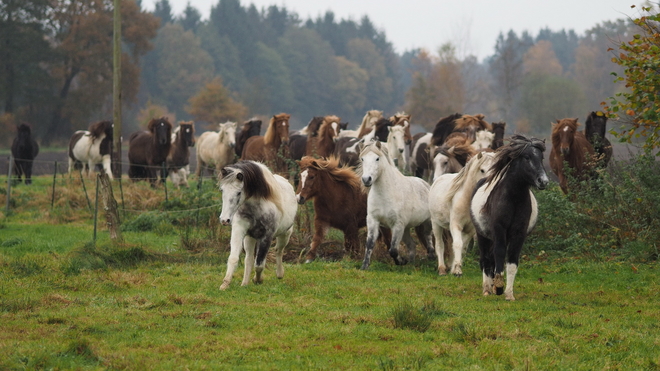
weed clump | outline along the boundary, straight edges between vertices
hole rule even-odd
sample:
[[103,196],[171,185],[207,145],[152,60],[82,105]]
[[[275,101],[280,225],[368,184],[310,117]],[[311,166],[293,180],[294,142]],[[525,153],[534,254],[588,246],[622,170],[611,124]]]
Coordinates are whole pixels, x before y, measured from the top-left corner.
[[417,308],[408,302],[401,302],[392,312],[394,328],[401,329],[408,329],[424,333],[430,328],[432,321],[432,315],[427,311]]

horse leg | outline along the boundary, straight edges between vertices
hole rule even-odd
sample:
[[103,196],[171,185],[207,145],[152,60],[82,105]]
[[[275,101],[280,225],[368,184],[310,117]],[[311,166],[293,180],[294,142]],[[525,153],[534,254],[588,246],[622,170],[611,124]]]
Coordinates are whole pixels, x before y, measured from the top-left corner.
[[390,256],[394,259],[396,265],[403,265],[407,264],[407,260],[403,257],[399,255],[398,248],[404,235],[406,227],[398,225],[391,228],[392,232],[392,239],[390,244],[389,251]]
[[465,253],[467,245],[471,238],[471,234],[465,232],[465,231],[460,225],[453,221],[450,226],[450,230],[453,242],[452,243],[452,248],[454,255],[454,260],[452,266],[451,273],[458,277],[462,276],[462,262],[463,254]]
[[358,230],[355,225],[350,225],[344,232],[344,249],[349,256],[354,254],[359,251],[359,241]]
[[361,269],[365,270],[369,268],[372,253],[375,242],[378,238],[379,234],[379,229],[380,225],[378,221],[372,217],[367,214],[367,237],[365,249],[365,254],[362,265]]
[[267,254],[271,243],[273,238],[272,234],[266,234],[263,238],[258,241],[257,247],[255,265],[255,276],[253,280],[254,284],[262,284],[263,280],[262,274],[265,267],[266,259]]
[[109,155],[105,155],[104,157],[103,155],[102,164],[103,168],[108,176],[110,180],[113,180],[113,176],[111,166],[111,158]]
[[437,222],[432,222],[432,228],[435,241],[435,252],[437,256],[438,264],[438,275],[446,275],[447,271],[447,267],[446,267],[444,258],[445,246],[443,238],[444,230]]
[[415,261],[416,253],[416,245],[410,233],[410,228],[405,227],[403,233],[402,240],[406,246],[408,251],[408,260],[409,262],[413,262]]
[[311,262],[317,257],[316,251],[318,247],[323,241],[326,234],[328,230],[329,226],[326,222],[321,221],[316,217],[314,222],[315,228],[315,232],[311,244],[310,249],[306,256],[306,264]]
[[526,236],[525,231],[518,231],[518,233],[513,234],[510,240],[509,248],[507,251],[507,258],[505,267],[506,269],[506,287],[504,292],[506,301],[515,301],[515,298],[513,294],[513,287],[518,268],[520,253]]
[[186,167],[182,168],[181,171],[181,179],[180,183],[187,188],[189,188],[189,184],[187,180],[187,177],[190,172],[190,165],[186,165]]
[[505,229],[498,226],[495,226],[493,233],[493,249],[492,249],[494,257],[494,277],[493,281],[496,295],[502,295],[504,291],[504,279],[503,277],[507,246],[506,235]]
[[251,237],[248,236],[244,237],[243,247],[245,251],[244,266],[244,273],[242,282],[240,286],[245,286],[249,284],[249,280],[252,270],[252,269],[255,264],[255,247],[257,240]]
[[284,249],[288,243],[293,230],[292,226],[288,231],[281,235],[277,236],[275,250],[276,248],[276,275],[278,279],[282,279],[284,277],[283,260]]
[[480,267],[482,271],[483,281],[482,285],[483,295],[487,296],[494,293],[493,281],[494,275],[494,257],[492,251],[492,241],[486,237],[479,234],[477,234],[477,238],[480,251]]
[[25,175],[25,183],[26,185],[30,185],[32,183],[31,178],[32,172],[33,160],[26,160],[25,163],[25,169],[24,167]]
[[[235,223],[232,227],[230,241],[230,254],[228,258],[227,265],[227,271],[222,284],[220,287],[221,290],[226,290],[229,286],[232,279],[233,274],[239,261],[240,253],[243,247],[244,241],[246,235],[247,229],[239,224],[240,223]],[[246,267],[247,270],[247,264]]]
[[428,258],[435,259],[436,257],[435,251],[433,245],[433,241],[432,224],[430,220],[429,220],[414,228],[418,238],[427,252]]

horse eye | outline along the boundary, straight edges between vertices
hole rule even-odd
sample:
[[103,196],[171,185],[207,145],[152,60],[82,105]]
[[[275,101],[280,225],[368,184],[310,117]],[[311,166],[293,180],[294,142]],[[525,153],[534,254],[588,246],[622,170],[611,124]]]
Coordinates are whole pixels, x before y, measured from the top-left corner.
[[379,157],[378,158],[377,156],[376,161],[379,161]]

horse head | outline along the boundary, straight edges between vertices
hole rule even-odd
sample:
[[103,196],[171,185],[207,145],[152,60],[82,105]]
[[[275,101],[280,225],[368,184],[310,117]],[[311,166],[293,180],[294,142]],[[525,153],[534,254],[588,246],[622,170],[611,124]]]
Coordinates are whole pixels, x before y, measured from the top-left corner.
[[395,124],[393,125],[398,125],[404,127],[405,131],[405,144],[410,144],[412,141],[412,136],[410,130],[410,123],[411,115],[403,113],[396,113],[390,120]]
[[219,142],[227,145],[231,148],[234,148],[236,144],[236,129],[237,123],[228,121],[219,125]]
[[492,123],[492,128],[493,132],[495,135],[492,144],[491,148],[494,150],[498,149],[500,147],[504,145],[503,140],[505,132],[506,123],[504,122],[498,122],[496,123]]
[[191,147],[195,147],[194,125],[193,121],[183,122],[183,121],[179,123],[179,127],[178,129],[182,139],[186,146]]
[[300,167],[300,181],[298,184],[296,196],[298,204],[304,204],[306,200],[315,196],[317,189],[317,182],[318,172],[320,168],[319,162],[320,161],[310,156],[304,156],[300,161],[296,161]]
[[405,140],[405,128],[401,126],[398,125],[394,126],[388,126],[388,131],[389,133],[387,139],[388,151],[394,155],[395,152],[403,153],[405,150],[406,141]]
[[148,125],[148,129],[154,136],[156,140],[159,145],[166,145],[171,143],[171,139],[172,125],[165,116],[157,119],[155,118],[150,121]]
[[24,122],[17,125],[17,137],[20,139],[26,138],[30,138],[31,136],[31,126]]
[[282,114],[274,115],[271,119],[271,123],[268,130],[274,130],[274,134],[278,137],[281,143],[285,145],[288,144],[289,138],[289,123],[290,115],[285,113],[280,113]]
[[494,139],[495,133],[485,130],[481,130],[476,132],[476,140],[471,144],[475,150],[480,150],[490,148]]
[[600,139],[605,137],[606,133],[606,126],[608,118],[602,111],[592,111],[587,118],[585,122],[585,134],[588,140],[592,141],[595,137],[596,138]]
[[558,119],[556,124],[553,125],[552,136],[553,146],[558,146],[560,151],[565,159],[567,157],[570,155],[570,150],[573,144],[579,123],[577,118],[574,119],[567,118],[559,120]]
[[360,164],[358,172],[361,176],[361,179],[364,186],[369,187],[377,180],[382,170],[382,167],[387,165],[394,166],[386,148],[387,147],[377,140],[365,144],[360,153]]

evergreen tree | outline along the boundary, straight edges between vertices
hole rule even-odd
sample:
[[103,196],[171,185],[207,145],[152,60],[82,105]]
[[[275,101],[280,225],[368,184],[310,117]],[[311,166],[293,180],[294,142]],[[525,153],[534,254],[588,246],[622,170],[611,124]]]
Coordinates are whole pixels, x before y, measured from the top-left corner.
[[157,17],[161,19],[160,27],[162,27],[169,23],[173,23],[173,19],[172,10],[169,0],[160,0],[155,3],[155,8],[152,14]]

